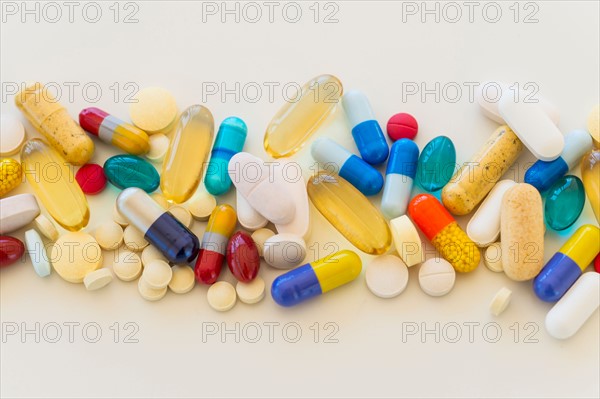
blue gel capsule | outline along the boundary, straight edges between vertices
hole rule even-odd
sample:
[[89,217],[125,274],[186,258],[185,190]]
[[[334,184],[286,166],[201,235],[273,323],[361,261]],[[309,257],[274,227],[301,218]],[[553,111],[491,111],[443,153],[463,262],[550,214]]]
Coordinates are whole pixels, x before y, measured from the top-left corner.
[[333,164],[339,175],[349,182],[366,196],[375,195],[382,189],[384,183],[383,176],[375,169],[370,165],[334,141],[328,138],[319,138],[312,143],[311,150],[311,154],[316,161],[323,163],[328,171],[327,164]]
[[386,176],[384,190],[381,203],[381,208],[382,212],[387,218],[392,219],[404,215],[411,197],[411,192],[416,171],[419,154],[418,146],[411,140],[404,138],[397,141],[392,145],[386,171]]
[[383,132],[375,117],[369,102],[365,94],[357,90],[352,90],[343,95],[342,100],[342,104],[352,128],[352,135],[363,160],[372,165],[377,165],[383,163],[387,159],[389,152],[388,145]]
[[228,171],[228,165],[231,158],[237,153],[242,151],[247,135],[247,127],[242,119],[235,117],[229,117],[222,122],[219,128],[211,154],[211,158],[207,168],[205,179],[205,186],[208,192],[215,196],[225,194],[230,188],[232,183]]

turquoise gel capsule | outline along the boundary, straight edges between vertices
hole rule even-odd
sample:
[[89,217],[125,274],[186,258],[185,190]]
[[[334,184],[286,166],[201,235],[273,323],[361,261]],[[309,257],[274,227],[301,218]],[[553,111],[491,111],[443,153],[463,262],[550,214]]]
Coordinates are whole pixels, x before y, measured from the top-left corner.
[[568,175],[562,177],[551,186],[546,197],[545,208],[545,219],[549,227],[555,230],[564,230],[573,225],[579,217],[583,209],[585,202],[585,194],[582,181],[577,176]]
[[160,177],[157,171],[152,164],[137,156],[125,154],[123,155],[117,155],[110,158],[105,161],[103,168],[108,181],[120,189],[124,189],[132,187],[137,187],[149,193],[155,191],[158,187],[160,183]]
[[205,186],[208,192],[215,196],[225,194],[230,188],[232,183],[228,171],[228,164],[231,158],[238,152],[242,151],[247,135],[247,127],[242,119],[235,117],[228,117],[220,125],[214,145],[211,154],[211,158],[207,170],[205,180]]
[[420,186],[424,189],[430,192],[434,192],[443,188],[450,180],[454,173],[456,165],[456,153],[455,148],[451,139],[445,136],[438,136],[430,141],[425,147],[419,156],[416,176]]

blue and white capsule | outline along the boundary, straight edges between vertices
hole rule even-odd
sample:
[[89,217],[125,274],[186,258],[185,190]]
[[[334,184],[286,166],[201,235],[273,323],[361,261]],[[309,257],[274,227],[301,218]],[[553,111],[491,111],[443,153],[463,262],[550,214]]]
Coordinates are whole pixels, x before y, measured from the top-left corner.
[[581,129],[577,129],[565,135],[565,143],[563,151],[559,157],[552,161],[547,161],[537,160],[526,172],[524,178],[524,182],[534,186],[538,191],[543,192],[547,190],[571,169],[580,162],[585,153],[592,148],[592,139],[590,135],[587,131]]
[[389,154],[389,148],[383,132],[375,117],[369,102],[365,94],[357,90],[352,90],[343,95],[342,100],[342,104],[351,125],[353,137],[363,160],[372,165],[377,165],[385,162]]
[[416,172],[419,154],[418,146],[411,140],[404,138],[397,141],[392,145],[386,171],[386,176],[381,205],[381,212],[389,219],[393,219],[406,214],[407,207],[411,197],[411,192]]
[[383,177],[381,173],[360,158],[329,138],[319,138],[313,142],[311,149],[311,154],[315,160],[325,165],[326,170],[331,170],[327,165],[332,165],[340,176],[349,182],[366,196],[374,195],[380,192],[384,183]]

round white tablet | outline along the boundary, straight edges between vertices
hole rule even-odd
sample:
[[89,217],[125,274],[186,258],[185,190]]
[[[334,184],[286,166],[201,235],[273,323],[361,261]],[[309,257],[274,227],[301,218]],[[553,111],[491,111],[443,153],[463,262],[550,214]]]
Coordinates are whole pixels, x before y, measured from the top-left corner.
[[280,269],[290,269],[301,264],[306,256],[306,245],[304,240],[300,237],[295,236],[291,234],[276,234],[265,241],[263,251],[263,255],[266,262],[271,266]]
[[484,257],[484,263],[488,269],[494,272],[503,272],[502,259],[501,244],[498,242],[492,244],[485,250]]
[[398,295],[404,291],[407,285],[409,277],[408,268],[404,262],[399,257],[392,255],[382,255],[374,259],[367,267],[365,275],[366,283],[370,291],[375,295],[382,298],[392,298]]
[[167,210],[169,207],[170,206],[169,203],[163,195],[159,193],[153,193],[152,195],[151,193],[151,198],[160,205],[163,209]]
[[125,227],[129,225],[129,221],[123,216],[121,215],[116,206],[116,202],[115,205],[113,209],[113,220],[117,223],[123,227]]
[[95,232],[95,237],[98,243],[103,249],[108,250],[113,250],[119,247],[123,241],[124,232],[122,227],[117,223],[111,220],[105,222],[98,227]]
[[493,315],[496,316],[500,315],[507,307],[509,304],[511,299],[512,291],[505,287],[502,287],[496,294],[490,304],[490,310]]
[[192,221],[192,217],[191,213],[187,209],[182,206],[177,205],[170,208],[168,210],[172,215],[184,225],[189,228],[191,225]]
[[257,276],[255,279],[247,283],[239,282],[236,285],[236,291],[238,296],[241,301],[247,304],[254,304],[260,302],[264,298],[265,294],[265,282],[261,277]]
[[164,256],[157,248],[152,245],[148,245],[142,252],[141,255],[141,259],[142,265],[146,266],[147,265],[151,262],[155,260],[163,260],[161,261],[167,262],[167,260]]
[[236,301],[236,291],[234,287],[229,283],[224,281],[220,281],[210,286],[207,292],[207,299],[210,306],[214,309],[218,311],[227,311],[231,309],[235,305]]
[[57,229],[53,222],[43,215],[39,215],[34,221],[36,227],[45,237],[54,242],[58,239],[59,234]]
[[207,221],[217,204],[215,197],[207,192],[203,191],[200,194],[187,204],[187,208],[195,219],[201,221]]
[[419,271],[419,283],[423,291],[430,296],[443,296],[450,292],[454,286],[456,273],[454,269],[450,263],[444,259],[440,258],[432,258],[422,264]]
[[17,153],[20,149],[25,139],[25,130],[23,124],[15,116],[2,114],[0,117],[0,157],[9,156]]
[[169,146],[169,139],[166,135],[158,133],[160,134],[154,134],[149,136],[149,143],[150,147],[149,151],[145,156],[152,161],[157,162],[162,162],[167,151]]
[[138,281],[138,290],[143,298],[149,301],[156,301],[161,299],[165,296],[167,291],[167,287],[160,289],[154,289],[148,285],[144,278],[140,278]]
[[142,269],[142,262],[137,254],[128,250],[119,250],[113,265],[113,271],[120,280],[128,282],[137,279],[141,275]]
[[142,277],[150,288],[157,289],[161,289],[167,287],[172,277],[172,272],[171,268],[167,262],[160,260],[154,260],[144,267]]
[[70,232],[61,236],[53,245],[50,258],[55,271],[65,280],[72,283],[82,283],[84,278],[87,274],[100,268],[102,264],[102,250],[92,235],[79,231],[81,232]]
[[195,277],[194,270],[190,267],[186,265],[174,265],[172,268],[172,272],[173,274],[171,280],[168,285],[170,290],[177,294],[184,294],[192,290],[195,284]]
[[89,273],[84,277],[83,282],[87,290],[90,291],[96,290],[102,288],[110,283],[113,279],[113,274],[108,268],[102,268],[95,271]]
[[138,230],[138,229],[131,225],[130,225],[125,228],[124,233],[124,241],[127,248],[133,251],[140,251],[150,244],[148,242],[144,237],[144,234]]
[[51,268],[48,255],[43,242],[39,234],[33,228],[25,232],[24,241],[35,272],[39,277],[45,277],[51,274]]
[[265,228],[260,228],[252,233],[251,238],[255,243],[258,249],[259,256],[263,256],[263,251],[265,242],[276,234],[272,230]]

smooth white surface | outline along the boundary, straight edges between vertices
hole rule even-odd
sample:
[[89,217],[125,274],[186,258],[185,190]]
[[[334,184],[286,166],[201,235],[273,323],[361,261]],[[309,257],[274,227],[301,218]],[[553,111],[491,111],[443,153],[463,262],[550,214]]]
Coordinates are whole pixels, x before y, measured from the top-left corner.
[[270,222],[266,218],[253,208],[244,197],[239,190],[235,190],[236,192],[236,212],[240,225],[246,229],[252,231],[262,228]]
[[281,160],[274,171],[275,175],[275,180],[283,189],[292,200],[294,204],[295,211],[293,219],[288,223],[283,224],[279,223],[275,223],[275,227],[278,233],[283,234],[291,234],[307,239],[311,232],[311,221],[309,200],[306,186],[306,182],[303,176],[302,167],[294,162]]
[[16,115],[6,115],[2,114],[0,117],[0,156],[4,157],[12,155],[19,151],[19,150],[26,138],[24,126]]
[[[402,296],[384,301],[370,294],[361,275],[355,282],[291,309],[280,308],[269,296],[254,306],[239,303],[228,313],[216,313],[205,301],[207,286],[197,285],[187,296],[168,293],[162,301],[151,304],[139,296],[136,284],[117,281],[92,294],[53,275],[40,280],[28,263],[0,270],[0,318],[6,327],[16,322],[19,332],[7,336],[0,349],[0,394],[4,397],[157,397],[278,397],[290,395],[301,397],[598,397],[600,393],[600,318],[595,313],[571,340],[557,341],[545,331],[544,320],[552,305],[537,300],[529,283],[517,283],[484,267],[457,277],[454,291],[443,298],[431,298],[419,290],[417,266],[409,269],[410,281]],[[283,4],[276,7],[270,24],[266,6],[258,23],[234,22],[235,15],[202,17],[202,3],[171,1],[138,2],[137,23],[113,23],[112,1],[100,3],[104,16],[96,25],[83,21],[79,5],[70,24],[66,7],[60,23],[22,21],[18,13],[0,24],[0,76],[3,82],[22,82],[30,79],[60,83],[68,112],[75,118],[84,107],[97,106],[128,122],[125,83],[132,82],[140,88],[161,85],[173,93],[180,108],[202,101],[219,121],[236,114],[249,125],[245,150],[267,159],[262,142],[266,126],[283,104],[282,87],[289,82],[301,84],[322,73],[334,73],[347,87],[364,90],[382,127],[393,113],[408,112],[419,121],[418,147],[443,133],[455,141],[458,162],[467,162],[499,125],[482,115],[464,83],[494,80],[523,84],[533,82],[561,111],[560,129],[565,132],[583,127],[590,111],[599,101],[598,4],[592,1],[535,1],[537,24],[522,21],[535,10],[519,8],[519,23],[514,23],[513,1],[499,2],[503,17],[495,24],[482,19],[483,3],[475,7],[471,24],[467,7],[460,1],[461,20],[454,24],[430,14],[421,23],[421,1],[416,15],[403,15],[403,2],[351,1],[320,9],[318,23],[314,23],[313,2],[301,2],[302,18],[296,25],[281,19]],[[344,248],[355,249],[311,206],[312,232],[308,239],[307,262]],[[356,153],[343,109],[339,106],[312,138],[328,136]],[[91,211],[88,233],[111,216],[118,190],[111,187],[88,199]],[[21,340],[21,323],[31,330],[35,324],[78,322],[72,344],[68,339],[68,328],[63,326],[61,339],[56,345],[30,334]],[[545,258],[546,262],[581,224],[596,222],[588,203],[580,219],[565,232],[546,231]],[[498,319],[488,314],[489,299],[502,285],[514,291],[511,308]],[[536,159],[526,150],[505,177],[521,182],[525,168]],[[81,328],[91,321],[102,327],[102,338],[96,344],[84,341]],[[83,99],[81,87],[92,81],[100,85],[103,94],[95,104]],[[100,164],[119,150],[93,139],[97,148],[92,160]],[[285,340],[282,331],[286,323],[298,323],[303,334],[296,344]],[[314,162],[309,152],[311,140],[294,158],[308,174]],[[274,278],[282,273],[263,263],[259,273],[269,288]],[[8,93],[1,110],[23,119]],[[232,91],[239,81],[240,91],[247,84],[248,96],[223,95],[222,84]],[[253,322],[261,326],[261,340],[251,344]],[[459,100],[450,103],[453,82],[463,89]],[[64,81],[79,83],[70,102]],[[261,97],[252,103],[252,82],[262,87]],[[233,189],[218,202],[236,205]],[[201,237],[207,223],[195,222],[192,231]],[[220,278],[235,284],[234,278],[225,266]],[[265,82],[277,82],[272,102]],[[461,338],[454,344],[453,322],[460,326]],[[423,247],[428,259],[437,255],[428,242]],[[223,327],[234,331],[239,323],[239,344],[234,333],[223,336]],[[440,96],[421,94],[439,84]],[[322,23],[337,8],[336,23]],[[14,193],[30,192],[29,184],[21,184]],[[120,8],[119,21],[134,10]],[[294,324],[289,324],[287,338],[295,338]],[[40,137],[27,122],[28,137]],[[503,335],[494,343],[495,331],[495,321]],[[275,323],[272,343],[266,323]],[[109,87],[118,82],[118,100]],[[113,257],[106,253],[104,267],[110,266]],[[310,384],[297,383],[308,372]],[[366,265],[374,257],[359,253]],[[467,323],[475,323],[471,341]],[[26,227],[13,234],[21,240]],[[470,217],[459,217],[463,229]],[[380,195],[369,198],[378,206]],[[448,95],[440,95],[446,84]],[[115,344],[114,329],[120,333]]]
[[365,93],[359,90],[353,89],[345,93],[342,98],[342,104],[350,125],[352,129],[357,125],[363,122],[375,119],[370,103]]
[[367,267],[365,274],[365,278],[367,286],[372,293],[378,297],[387,299],[395,297],[401,294],[407,286],[409,278],[408,266],[397,256],[391,255],[381,255],[374,259]]
[[583,156],[592,148],[592,138],[589,132],[583,129],[577,129],[570,132],[565,135],[565,146],[561,156],[570,169],[571,169],[579,165]]
[[490,304],[490,311],[494,316],[498,316],[505,311],[509,304],[511,299],[512,293],[513,292],[503,286],[496,294],[492,300]]
[[345,163],[353,154],[343,147],[334,141],[325,137],[315,139],[311,147],[311,155],[316,161],[325,164],[332,164],[336,171],[339,171]]
[[416,227],[406,214],[390,221],[390,227],[396,251],[406,264],[409,267],[422,263],[425,259],[425,254],[423,250],[423,242]]
[[304,260],[307,254],[307,249],[306,244],[302,237],[286,233],[281,233],[269,237],[265,242],[263,248],[263,257],[267,264],[278,269],[291,269],[303,263]]
[[46,277],[50,275],[52,270],[49,260],[49,258],[43,242],[38,232],[31,228],[30,230],[26,231],[24,237],[24,242],[31,262],[36,273],[40,277]]
[[8,234],[25,226],[32,222],[40,213],[40,209],[34,195],[30,194],[13,195],[0,199],[0,234]]
[[410,202],[413,183],[413,179],[411,177],[396,173],[386,174],[385,180],[385,184],[380,208],[384,216],[389,219],[397,218],[406,213],[408,203]]
[[113,275],[109,268],[102,268],[91,272],[86,275],[83,280],[84,285],[88,291],[94,291],[102,288],[109,284],[113,279]]
[[424,262],[419,268],[419,274],[418,276],[421,289],[428,295],[436,297],[443,296],[447,294],[453,289],[456,278],[456,272],[450,263],[444,259],[440,258],[432,258]]
[[46,238],[53,242],[57,240],[59,235],[58,231],[53,221],[44,215],[40,215],[35,218],[34,222],[36,227],[39,232],[43,234]]

